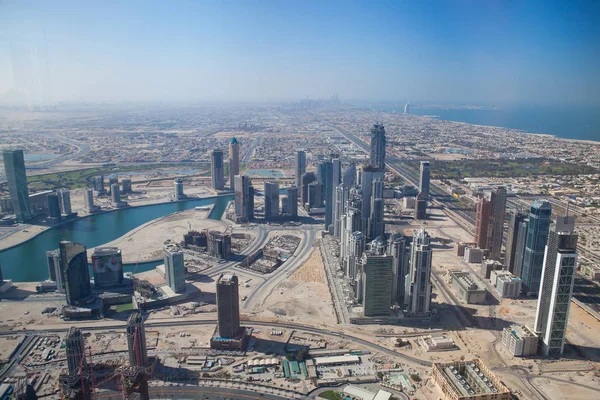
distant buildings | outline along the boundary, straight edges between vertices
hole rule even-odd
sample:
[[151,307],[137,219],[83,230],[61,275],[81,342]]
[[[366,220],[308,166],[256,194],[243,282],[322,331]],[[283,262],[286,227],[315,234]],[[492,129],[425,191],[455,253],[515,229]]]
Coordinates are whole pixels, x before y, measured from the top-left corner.
[[105,194],[104,180],[104,176],[103,175],[99,175],[99,176],[94,177],[93,182],[94,186],[94,190],[98,192],[99,196]]
[[371,130],[370,157],[370,163],[376,167],[378,171],[383,172],[385,171],[386,143],[386,138],[384,126],[379,124],[375,124]]
[[174,181],[174,199],[177,200],[181,200],[186,198],[186,196],[184,193],[184,184],[183,179],[177,177]]
[[94,198],[93,189],[89,188],[86,188],[84,192],[84,205],[86,209],[90,214],[99,210],[99,207],[94,204]]
[[264,218],[267,220],[271,220],[276,219],[279,215],[279,186],[277,182],[264,182]]
[[535,322],[535,329],[539,336],[542,343],[542,355],[546,357],[560,357],[563,351],[566,332],[577,264],[577,246],[578,236],[575,232],[575,216],[557,217],[555,229],[550,232],[545,250],[544,261]]
[[430,236],[424,229],[415,232],[411,246],[410,265],[410,272],[406,279],[405,299],[404,303],[408,313],[414,316],[427,316],[431,311],[431,303],[432,285],[431,281],[432,251],[430,245]]
[[427,199],[429,199],[430,191],[430,161],[421,161],[420,166],[419,192],[424,193]]
[[28,222],[32,217],[29,201],[29,197],[27,180],[23,150],[3,150],[3,157],[4,167],[7,180],[7,184],[13,209],[16,217],[17,222]]
[[235,176],[240,174],[240,147],[239,143],[235,137],[232,138],[229,144],[229,181],[230,189],[234,191],[235,180]]
[[325,230],[329,231],[333,221],[333,193],[334,189],[333,176],[333,163],[330,161],[323,161],[318,165],[317,174],[317,179],[319,184],[321,184],[324,192],[325,208]]
[[425,193],[420,191],[416,198],[415,207],[415,219],[420,220],[426,219],[427,217],[427,197]]
[[126,329],[127,333],[127,341],[129,361],[130,366],[144,367],[148,364],[145,332],[142,314],[137,310],[132,312],[127,321]]
[[349,193],[349,187],[343,184],[339,184],[339,185],[335,187],[334,199],[333,212],[333,235],[340,240],[341,236],[342,216],[345,214],[346,210]]
[[521,276],[523,283],[523,289],[528,296],[534,296],[538,295],[540,286],[542,271],[544,263],[544,252],[550,228],[550,224],[552,209],[551,204],[546,200],[537,199],[531,206],[530,210],[523,261]]
[[406,277],[409,272],[409,252],[406,243],[406,239],[402,236],[398,236],[394,237],[390,237],[388,253],[394,258],[393,269],[392,303],[396,303],[402,305],[404,304],[404,300],[406,287]]
[[177,245],[168,241],[163,246],[164,261],[165,279],[168,286],[176,293],[181,293],[185,292],[185,275],[184,254],[181,248]]
[[94,277],[94,283],[96,287],[105,287],[117,285],[121,285],[123,282],[123,270],[121,250],[116,247],[100,247],[94,249],[91,257],[92,265],[92,269]]
[[110,188],[111,190],[111,197],[113,205],[117,206],[121,202],[119,184],[117,183],[113,183]]
[[91,286],[87,258],[86,247],[78,243],[67,241],[61,241],[59,244],[59,256],[60,268],[64,281],[67,303],[71,306],[76,306],[82,300],[88,298],[91,294]]
[[122,193],[127,194],[133,193],[132,192],[132,184],[131,179],[127,178],[122,180]]
[[60,249],[55,249],[57,250],[46,251],[46,256],[48,271],[48,275],[51,280],[56,282],[56,288],[58,293],[64,293],[64,282],[63,275],[62,264],[60,260]]
[[294,220],[298,218],[298,189],[296,186],[292,186],[287,189],[287,198],[288,200],[287,207],[285,211],[290,218]]
[[248,222],[254,219],[254,189],[251,185],[251,182],[248,176],[244,175],[236,175],[234,184],[235,190],[235,217],[237,223],[243,223]]
[[69,215],[72,213],[71,206],[70,192],[69,189],[64,188],[59,190],[58,189],[57,193],[59,197],[59,202],[61,213],[64,215]]
[[299,186],[301,203],[303,207],[306,207],[306,204],[309,203],[309,185],[317,180],[316,176],[313,172],[309,172],[302,175],[301,180],[301,186]]
[[302,178],[306,171],[306,155],[305,151],[301,150],[297,150],[295,158],[295,181],[296,187],[300,188],[302,185]]
[[223,150],[213,150],[211,154],[211,173],[212,185],[213,189],[218,190],[224,190],[224,173],[223,154]]

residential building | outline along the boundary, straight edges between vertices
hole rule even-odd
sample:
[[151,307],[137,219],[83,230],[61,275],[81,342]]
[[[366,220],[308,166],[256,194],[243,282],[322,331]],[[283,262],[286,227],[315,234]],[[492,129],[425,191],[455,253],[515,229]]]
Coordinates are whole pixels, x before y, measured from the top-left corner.
[[233,136],[229,144],[229,181],[230,189],[233,190],[235,189],[234,184],[235,186],[235,176],[240,174],[240,145],[238,140]]
[[416,198],[415,205],[415,218],[419,220],[421,220],[426,219],[427,215],[427,195],[423,192],[419,192],[419,193]]
[[507,270],[514,273],[516,254],[517,256],[518,238],[519,226],[525,219],[525,215],[521,213],[516,210],[512,210],[508,215],[508,227],[506,243],[506,249],[504,261],[504,265]]
[[254,219],[254,189],[251,185],[251,182],[248,176],[244,175],[236,175],[234,184],[235,190],[235,208],[236,222],[241,223],[248,222]]
[[544,262],[544,254],[550,228],[550,224],[552,209],[550,202],[546,200],[538,199],[531,206],[530,211],[521,276],[523,283],[523,289],[528,296],[538,296]]
[[57,191],[61,213],[64,215],[69,215],[72,213],[71,206],[70,192],[69,189],[64,188]]
[[371,130],[370,157],[370,164],[376,167],[378,171],[384,172],[385,170],[386,142],[386,138],[384,126],[379,124],[375,124]]
[[522,274],[524,257],[527,238],[528,225],[529,221],[526,216],[524,220],[518,224],[518,228],[517,237],[514,254],[513,274],[518,277],[522,278]]
[[86,247],[79,243],[67,241],[61,241],[59,244],[59,254],[60,268],[64,281],[67,303],[71,306],[75,306],[82,300],[88,298],[91,294],[91,286],[87,258]]
[[408,248],[406,245],[406,240],[402,235],[390,237],[389,244],[388,254],[392,255],[393,259],[392,302],[402,305],[404,304],[404,300],[406,287],[406,276],[409,272],[409,253]]
[[499,261],[502,247],[503,231],[505,215],[507,193],[505,187],[501,186],[492,190],[490,204],[490,214],[486,249],[489,249],[489,258]]
[[279,186],[277,182],[264,182],[264,219],[269,220],[276,219],[279,215]]
[[60,219],[61,217],[61,212],[59,198],[58,194],[54,193],[51,193],[47,195],[47,199],[48,217],[51,218],[56,219]]
[[324,193],[325,205],[325,230],[329,231],[333,221],[333,193],[334,189],[333,178],[333,165],[331,161],[324,161],[318,164],[317,177],[318,182],[322,185]]
[[185,194],[184,193],[184,184],[183,179],[177,177],[174,181],[174,199],[177,200],[181,200],[186,198]]
[[407,276],[406,280],[405,299],[404,303],[408,313],[414,316],[427,316],[431,311],[431,303],[432,285],[431,281],[432,251],[430,245],[430,235],[423,229],[415,231],[411,245],[410,266],[410,272]]
[[4,169],[7,181],[10,198],[17,222],[28,222],[32,217],[29,201],[29,197],[27,180],[23,150],[4,150],[3,155]]
[[212,186],[214,190],[223,190],[225,186],[224,177],[224,168],[223,151],[214,149],[211,153],[211,178]]
[[362,258],[363,280],[363,305],[365,317],[389,316],[392,303],[393,261],[393,257],[388,255],[380,255],[370,251],[364,253]]
[[181,293],[185,292],[185,275],[184,254],[181,248],[176,244],[167,240],[163,245],[164,265],[165,279],[167,284],[174,293]]
[[222,338],[234,338],[239,334],[240,328],[239,296],[238,277],[232,273],[222,273],[217,280],[216,294],[217,312],[217,328],[218,336]]
[[513,356],[520,357],[527,357],[536,356],[538,349],[538,343],[539,339],[537,334],[528,327],[524,325],[513,324],[513,325],[504,328],[502,334],[502,343],[509,351]]
[[305,151],[301,150],[297,150],[295,158],[295,179],[296,187],[301,188],[302,186],[302,178],[306,173],[306,155]]
[[483,194],[478,196],[476,204],[476,212],[475,233],[474,240],[478,248],[483,249],[487,249],[488,243],[488,233],[490,220],[491,210],[491,201],[486,198]]
[[296,186],[292,186],[287,189],[287,197],[288,201],[287,210],[287,214],[290,218],[294,220],[298,218],[298,189]]
[[421,192],[425,194],[426,199],[428,199],[430,194],[430,161],[421,161],[420,166],[419,192]]

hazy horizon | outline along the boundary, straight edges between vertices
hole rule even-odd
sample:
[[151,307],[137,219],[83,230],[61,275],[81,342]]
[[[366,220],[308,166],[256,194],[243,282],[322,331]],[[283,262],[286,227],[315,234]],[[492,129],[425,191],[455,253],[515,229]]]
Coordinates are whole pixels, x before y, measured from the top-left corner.
[[573,3],[517,2],[476,3],[463,1],[424,4],[409,2],[312,2],[294,3],[269,1],[177,2],[120,2],[84,3],[72,1],[40,2],[3,1],[0,5],[0,104],[47,105],[63,102],[273,102],[328,98],[337,92],[341,100],[352,101],[470,104],[577,104],[600,105],[600,23],[600,3],[591,1]]

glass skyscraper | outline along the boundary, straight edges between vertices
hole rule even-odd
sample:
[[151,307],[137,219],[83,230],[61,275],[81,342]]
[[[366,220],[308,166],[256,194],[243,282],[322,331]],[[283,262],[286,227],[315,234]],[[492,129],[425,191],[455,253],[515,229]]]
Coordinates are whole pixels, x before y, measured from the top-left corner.
[[551,204],[546,200],[538,199],[531,205],[524,253],[521,276],[525,293],[530,296],[537,295],[539,291],[544,259],[545,248],[549,233],[552,210]]
[[386,142],[385,130],[383,125],[375,124],[371,130],[371,140],[370,159],[370,163],[375,166],[376,166],[379,171],[385,171]]
[[31,219],[31,215],[28,190],[27,180],[24,159],[24,155],[22,150],[3,150],[3,157],[4,165],[11,202],[16,218],[17,222],[26,222]]

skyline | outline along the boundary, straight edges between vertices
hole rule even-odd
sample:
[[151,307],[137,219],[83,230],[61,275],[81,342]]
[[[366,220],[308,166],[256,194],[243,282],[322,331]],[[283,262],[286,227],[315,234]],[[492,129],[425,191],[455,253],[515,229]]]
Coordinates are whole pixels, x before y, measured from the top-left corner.
[[0,98],[0,104],[22,102],[27,96],[41,98],[47,103],[110,101],[284,101],[302,98],[327,98],[337,92],[341,98],[386,101],[477,103],[600,104],[600,76],[595,67],[600,59],[600,30],[596,15],[600,15],[600,4],[591,1],[574,4],[518,3],[471,4],[467,2],[439,2],[433,7],[405,2],[356,3],[350,6],[341,2],[291,4],[275,2],[182,2],[175,5],[156,2],[112,2],[82,5],[67,0],[56,3],[32,2],[26,4],[8,1],[0,4]]

